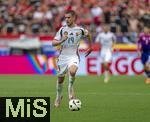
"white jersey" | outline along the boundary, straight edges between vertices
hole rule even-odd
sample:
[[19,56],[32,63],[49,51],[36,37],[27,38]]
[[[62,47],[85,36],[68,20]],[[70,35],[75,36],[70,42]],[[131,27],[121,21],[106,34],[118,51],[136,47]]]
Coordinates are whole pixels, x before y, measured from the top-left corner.
[[61,44],[60,54],[59,58],[61,56],[65,57],[63,56],[71,57],[69,56],[74,56],[78,55],[78,49],[80,42],[81,38],[84,38],[82,37],[87,36],[88,32],[88,31],[78,26],[73,27],[71,28],[67,26],[62,26],[64,27],[61,27],[54,38],[56,40],[60,41],[62,37],[63,34],[67,34],[68,35],[68,39]]
[[107,49],[111,50],[112,48],[113,41],[117,40],[116,39],[115,35],[113,33],[109,32],[105,33],[106,32],[103,32],[99,34],[98,35],[96,38],[96,42],[99,42],[101,46],[101,50],[109,50]]
[[109,32],[106,33],[104,32],[100,33],[96,38],[96,42],[99,42],[101,46],[101,50],[100,54],[101,62],[103,63],[107,62],[111,62],[112,58],[112,47],[113,41],[117,40],[116,39],[115,35],[113,33]]
[[63,35],[67,33],[68,39],[64,41],[61,45],[60,54],[57,62],[58,70],[58,75],[60,76],[64,76],[70,66],[75,65],[77,68],[79,65],[79,58],[78,49],[80,42],[81,38],[88,35],[88,31],[78,26],[73,27],[71,28],[67,26],[64,26],[59,29],[61,30],[59,30],[54,38],[56,40],[60,41]]

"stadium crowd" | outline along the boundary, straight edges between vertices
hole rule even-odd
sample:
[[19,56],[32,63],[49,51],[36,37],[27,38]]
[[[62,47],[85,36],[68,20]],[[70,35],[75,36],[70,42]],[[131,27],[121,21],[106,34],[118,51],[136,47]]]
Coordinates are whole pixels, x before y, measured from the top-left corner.
[[93,36],[97,36],[95,35],[102,30],[101,25],[105,23],[109,24],[112,32],[116,33],[118,42],[121,43],[135,43],[138,34],[141,30],[143,26],[150,26],[150,0],[0,0],[0,33],[3,34],[9,33],[14,34],[20,34],[22,33],[39,35],[50,35],[54,36],[55,32],[63,25],[65,24],[64,18],[64,14],[65,10],[69,10],[72,9],[76,11],[78,17],[77,19],[77,23],[82,26],[86,27],[88,29],[92,32]]

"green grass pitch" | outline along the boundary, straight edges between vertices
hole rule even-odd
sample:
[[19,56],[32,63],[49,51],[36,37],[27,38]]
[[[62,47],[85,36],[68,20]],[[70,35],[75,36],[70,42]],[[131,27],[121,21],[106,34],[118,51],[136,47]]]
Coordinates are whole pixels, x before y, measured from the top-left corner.
[[56,76],[40,75],[4,75],[0,75],[0,96],[51,96],[51,122],[150,122],[150,85],[144,84],[144,76],[131,76],[133,77],[125,76],[112,76],[110,82],[107,84],[103,83],[103,76],[77,76],[75,83],[75,89],[77,97],[82,101],[82,107],[80,111],[73,112],[69,111],[68,107],[67,86],[68,80],[66,77],[63,92],[63,99],[60,108],[54,108],[53,105],[55,97],[55,88]]

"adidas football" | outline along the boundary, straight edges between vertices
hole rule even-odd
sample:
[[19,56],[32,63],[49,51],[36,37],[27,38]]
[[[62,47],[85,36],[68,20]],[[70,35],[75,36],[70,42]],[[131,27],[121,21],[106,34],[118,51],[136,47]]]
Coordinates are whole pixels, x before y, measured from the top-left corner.
[[69,109],[72,111],[79,111],[81,108],[81,101],[78,99],[71,99],[69,102]]

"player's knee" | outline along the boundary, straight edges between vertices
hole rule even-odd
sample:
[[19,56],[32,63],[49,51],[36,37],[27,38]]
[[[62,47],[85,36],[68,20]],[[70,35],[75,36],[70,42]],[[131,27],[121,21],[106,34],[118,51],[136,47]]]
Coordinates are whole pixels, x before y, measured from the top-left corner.
[[76,73],[76,71],[75,70],[71,70],[70,73],[71,76],[74,77]]
[[106,70],[109,70],[109,68],[107,64],[105,67]]
[[104,63],[103,66],[106,70],[109,70],[109,66],[108,63]]
[[73,65],[73,66],[70,67],[69,70],[70,75],[73,77],[76,75],[77,67]]
[[72,69],[71,68],[69,72],[72,77],[74,77],[76,73],[77,69],[73,68]]

